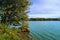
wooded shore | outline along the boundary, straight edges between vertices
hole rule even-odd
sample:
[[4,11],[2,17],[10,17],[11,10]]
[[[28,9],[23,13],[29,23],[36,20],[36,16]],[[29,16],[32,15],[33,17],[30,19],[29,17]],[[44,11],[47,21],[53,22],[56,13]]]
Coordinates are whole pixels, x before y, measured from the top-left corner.
[[60,18],[30,18],[29,22],[30,21],[60,21]]

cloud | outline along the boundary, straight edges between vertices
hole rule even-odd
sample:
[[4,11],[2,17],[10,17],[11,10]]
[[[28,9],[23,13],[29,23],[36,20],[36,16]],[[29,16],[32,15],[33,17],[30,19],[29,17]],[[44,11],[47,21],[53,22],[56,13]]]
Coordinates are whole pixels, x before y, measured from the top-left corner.
[[31,17],[29,18],[59,18],[60,16],[60,14],[39,14],[41,15],[37,14],[28,15]]
[[30,10],[29,17],[37,17],[36,15],[38,15],[38,17],[55,17],[60,17],[60,0],[36,0],[35,3],[32,1],[34,3],[30,6]]

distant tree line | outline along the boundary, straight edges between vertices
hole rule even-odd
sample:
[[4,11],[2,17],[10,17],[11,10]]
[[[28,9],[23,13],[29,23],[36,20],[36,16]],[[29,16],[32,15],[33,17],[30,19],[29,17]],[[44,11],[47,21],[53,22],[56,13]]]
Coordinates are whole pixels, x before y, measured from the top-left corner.
[[60,21],[60,18],[30,18],[30,21]]

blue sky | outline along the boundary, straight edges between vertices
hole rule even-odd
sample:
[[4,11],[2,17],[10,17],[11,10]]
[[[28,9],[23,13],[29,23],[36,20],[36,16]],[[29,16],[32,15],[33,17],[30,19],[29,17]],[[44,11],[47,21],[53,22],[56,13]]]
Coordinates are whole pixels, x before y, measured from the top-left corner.
[[31,0],[32,4],[30,7],[30,12],[28,14],[31,19],[32,17],[35,18],[37,17],[42,18],[59,18],[60,16],[60,0]]

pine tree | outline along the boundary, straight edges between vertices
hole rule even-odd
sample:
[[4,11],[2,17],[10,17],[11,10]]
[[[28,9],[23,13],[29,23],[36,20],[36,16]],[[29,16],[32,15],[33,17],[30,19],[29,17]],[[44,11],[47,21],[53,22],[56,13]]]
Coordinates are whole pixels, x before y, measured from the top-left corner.
[[10,24],[19,25],[17,24],[21,25],[19,24],[24,24],[25,21],[25,24],[28,20],[27,12],[29,11],[27,11],[30,4],[30,1],[28,0],[0,0],[0,10],[2,13],[0,13],[1,14],[2,14],[1,17],[2,21],[1,19],[1,23],[7,24],[5,23]]

